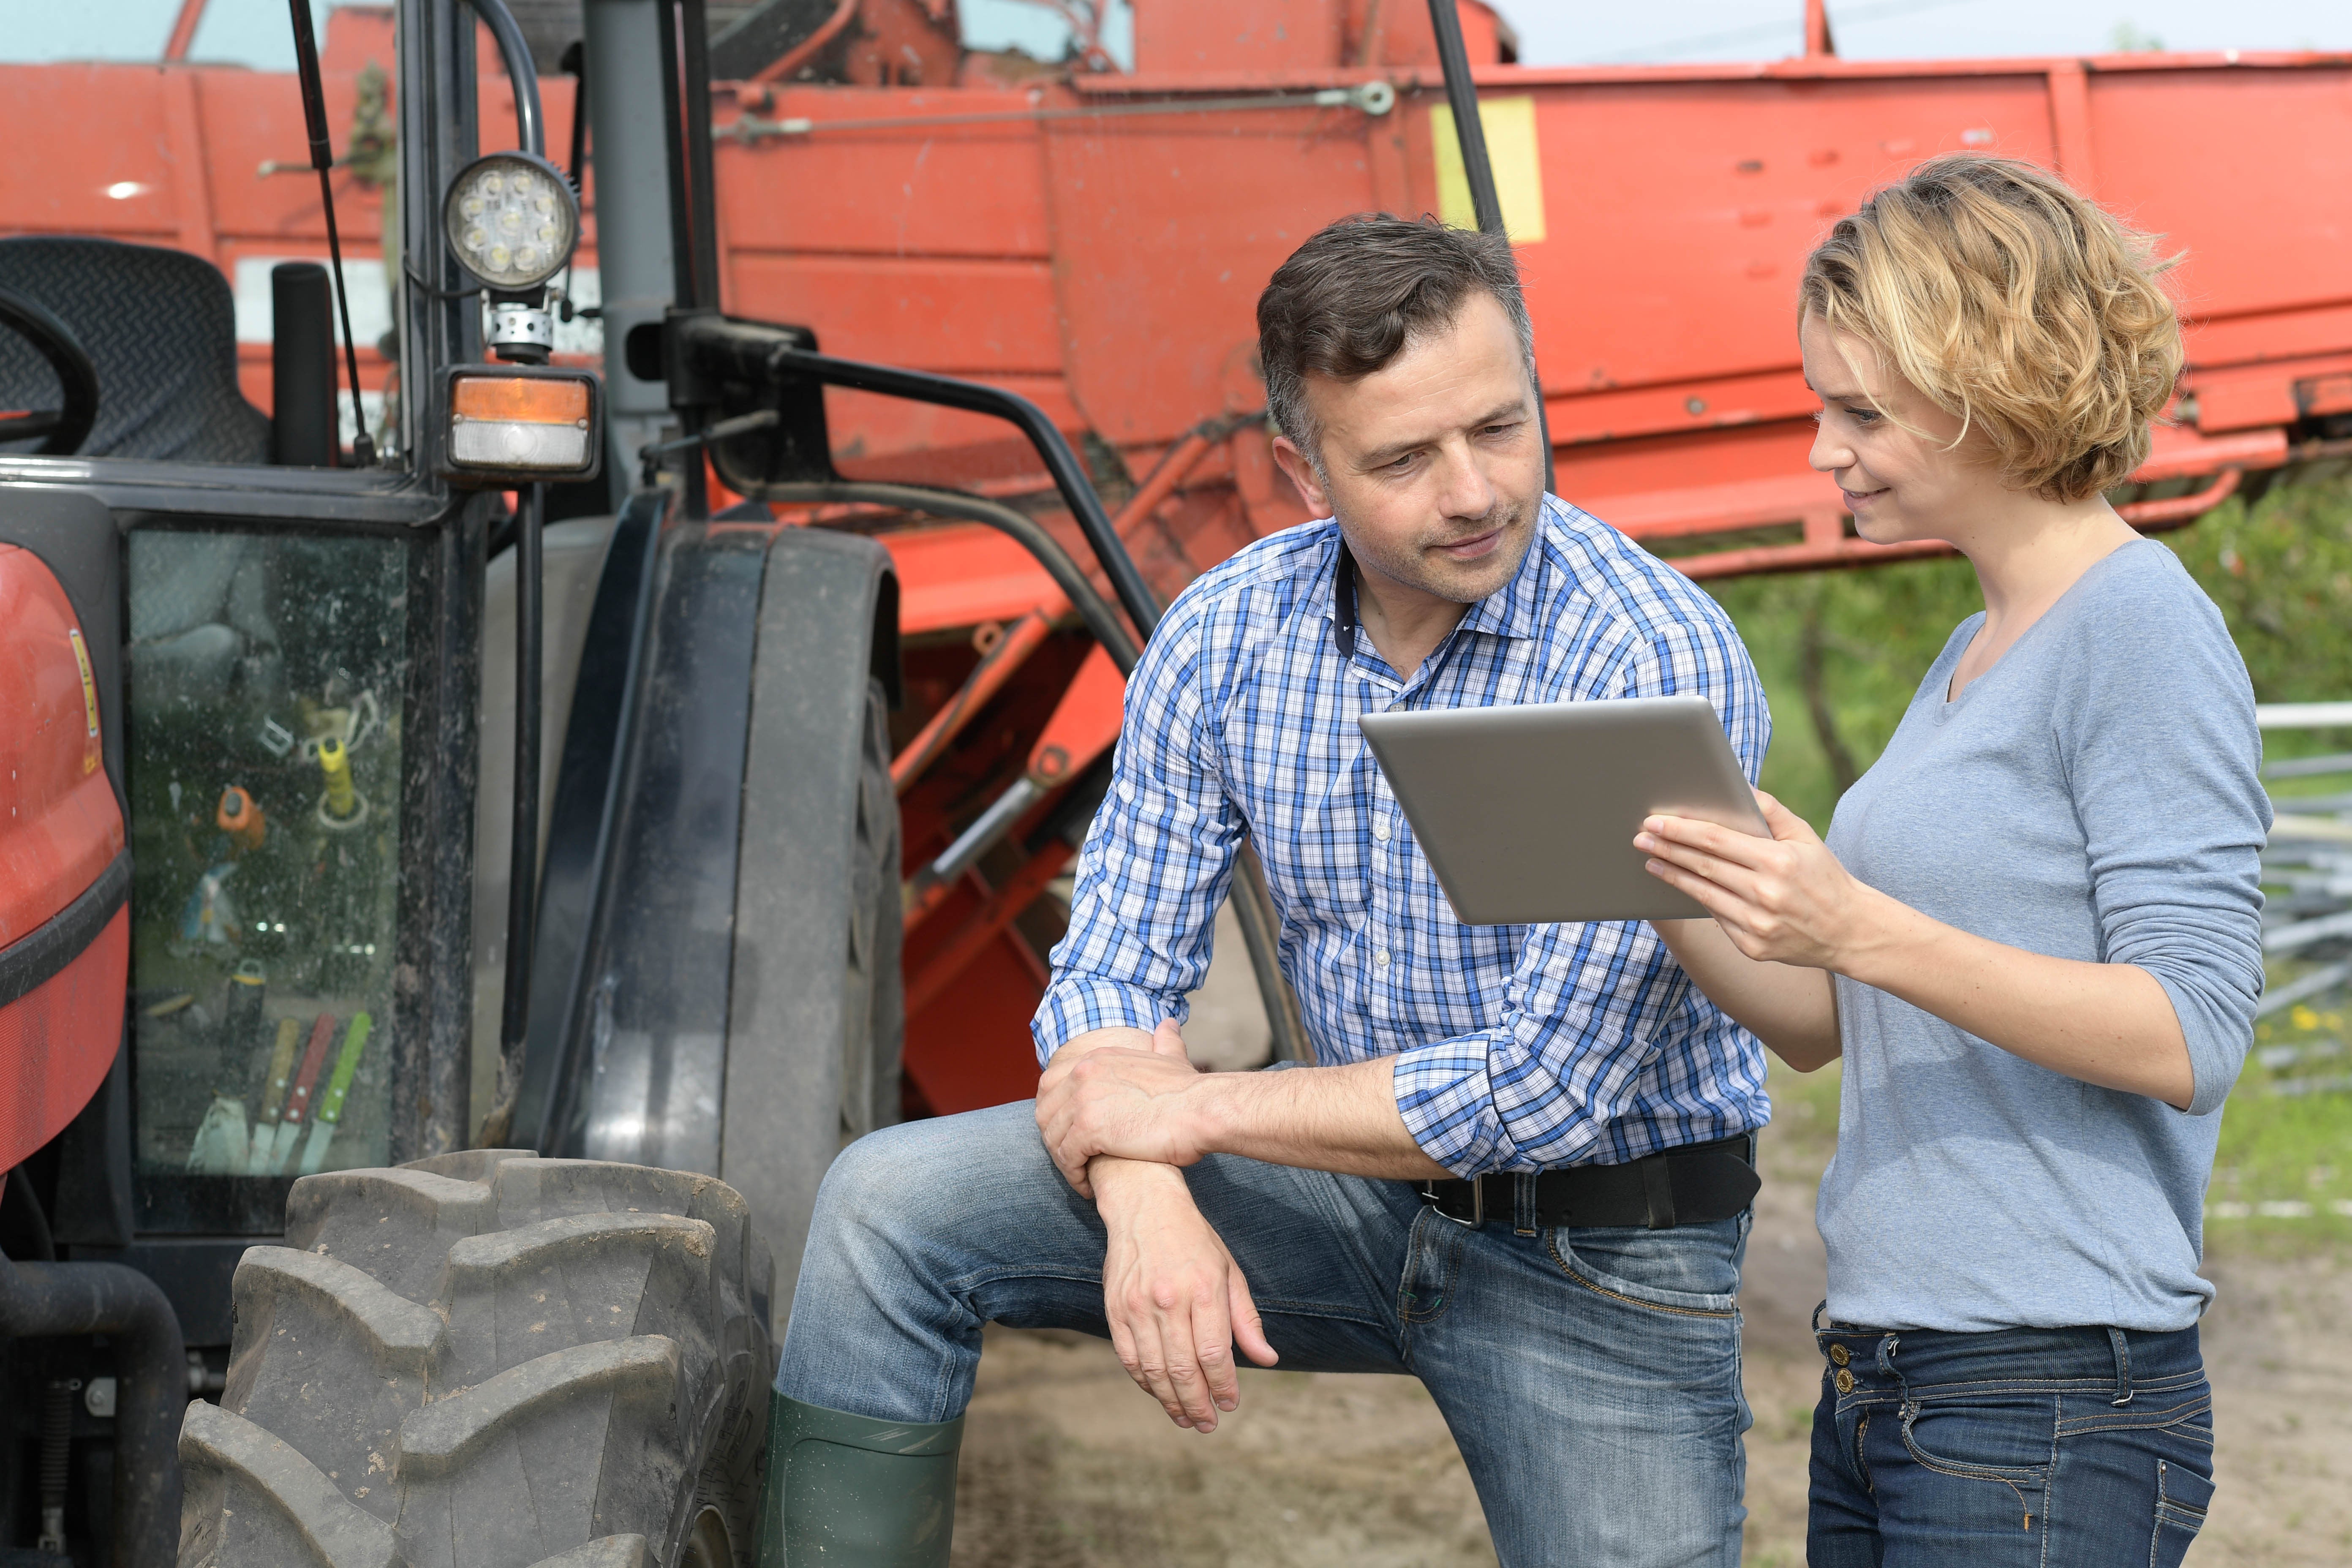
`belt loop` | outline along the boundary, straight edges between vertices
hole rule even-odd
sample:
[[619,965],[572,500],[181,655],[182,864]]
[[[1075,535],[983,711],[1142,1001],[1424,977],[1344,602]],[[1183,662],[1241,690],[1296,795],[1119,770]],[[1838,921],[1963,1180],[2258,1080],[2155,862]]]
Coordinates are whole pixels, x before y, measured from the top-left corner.
[[1539,1173],[1522,1172],[1514,1173],[1514,1234],[1525,1237],[1536,1236],[1538,1231],[1538,1210],[1537,1187]]
[[2125,1331],[2110,1326],[2107,1331],[2116,1363],[2116,1396],[2110,1401],[2113,1406],[2120,1407],[2129,1405],[2133,1398],[2128,1344]]
[[1822,1318],[1826,1309],[1826,1300],[1822,1300],[1813,1310],[1811,1321],[1811,1331],[1818,1337],[1822,1333]]
[[1647,1213],[1647,1227],[1654,1230],[1675,1227],[1676,1223],[1675,1209],[1669,1163],[1664,1155],[1653,1155],[1637,1162],[1643,1179]]
[[1885,1375],[1898,1382],[1903,1382],[1902,1374],[1895,1367],[1895,1357],[1899,1345],[1899,1336],[1889,1333],[1881,1338],[1877,1352],[1876,1358],[1880,1372]]

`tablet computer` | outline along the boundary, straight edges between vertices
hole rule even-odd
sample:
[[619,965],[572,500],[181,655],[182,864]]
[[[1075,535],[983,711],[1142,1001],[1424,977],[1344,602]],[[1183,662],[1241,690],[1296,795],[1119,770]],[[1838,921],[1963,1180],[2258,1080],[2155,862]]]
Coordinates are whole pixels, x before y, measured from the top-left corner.
[[1663,813],[1696,817],[1760,836],[1769,834],[1713,705],[1701,696],[1683,696],[1366,714],[1359,723],[1455,912],[1465,924],[1514,924],[1698,917],[1702,906],[1649,874],[1632,842],[1646,816]]

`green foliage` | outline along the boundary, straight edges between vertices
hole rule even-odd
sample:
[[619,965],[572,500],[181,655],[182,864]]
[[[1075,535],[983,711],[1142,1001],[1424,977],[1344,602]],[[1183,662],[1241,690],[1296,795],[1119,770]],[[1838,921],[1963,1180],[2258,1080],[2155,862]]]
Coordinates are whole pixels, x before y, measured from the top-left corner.
[[2334,700],[2352,698],[2352,481],[2336,479],[2276,487],[2252,509],[2234,500],[2180,533],[2168,537],[2186,566],[2221,608],[2263,701]]
[[1959,623],[1983,607],[1973,572],[1965,561],[1948,558],[1862,571],[1717,581],[1708,586],[1737,623],[1770,698],[1775,734],[1762,784],[1823,832],[1843,786],[1876,759],[1908,706],[1923,676]]

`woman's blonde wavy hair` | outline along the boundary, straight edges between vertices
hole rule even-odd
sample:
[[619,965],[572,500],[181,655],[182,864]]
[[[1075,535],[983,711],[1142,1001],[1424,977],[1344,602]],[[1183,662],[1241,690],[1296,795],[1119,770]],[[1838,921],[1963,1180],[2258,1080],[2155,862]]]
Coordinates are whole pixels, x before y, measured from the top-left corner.
[[2135,231],[2042,169],[2017,161],[1961,153],[1933,158],[1841,220],[1809,258],[1800,286],[1800,309],[1864,340],[1932,402],[1988,436],[2005,482],[2056,501],[2075,501],[2122,483],[2147,458],[2152,423],[2168,404],[2184,361],[2177,308],[2155,279],[2178,258],[2158,259],[2153,237]]

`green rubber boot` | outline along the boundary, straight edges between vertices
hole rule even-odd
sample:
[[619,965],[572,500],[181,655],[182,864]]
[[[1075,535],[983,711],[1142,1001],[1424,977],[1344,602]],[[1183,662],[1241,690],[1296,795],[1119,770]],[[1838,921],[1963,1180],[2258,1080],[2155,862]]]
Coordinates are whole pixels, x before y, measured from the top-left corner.
[[762,1500],[759,1568],[947,1568],[952,1531],[957,1461],[963,1419],[940,1424],[891,1423],[807,1405],[772,1391],[772,1415]]

